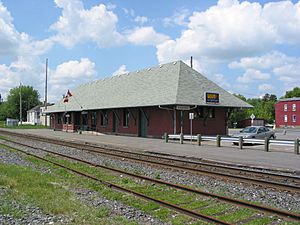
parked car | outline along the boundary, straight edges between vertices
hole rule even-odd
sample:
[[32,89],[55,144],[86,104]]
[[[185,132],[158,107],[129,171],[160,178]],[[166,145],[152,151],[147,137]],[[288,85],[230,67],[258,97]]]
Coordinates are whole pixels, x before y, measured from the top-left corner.
[[242,136],[244,138],[250,138],[265,139],[265,137],[272,138],[270,139],[275,139],[276,137],[275,132],[266,127],[262,126],[249,126],[245,128],[238,133],[232,135],[232,137],[238,137]]

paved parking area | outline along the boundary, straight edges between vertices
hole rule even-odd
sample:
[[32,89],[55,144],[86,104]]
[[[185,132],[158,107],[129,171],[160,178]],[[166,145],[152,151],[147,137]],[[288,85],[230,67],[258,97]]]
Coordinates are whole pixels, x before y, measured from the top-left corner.
[[263,146],[245,146],[245,148],[241,150],[236,146],[232,146],[230,142],[221,147],[216,147],[214,142],[204,142],[202,146],[197,146],[196,144],[192,144],[188,142],[182,145],[177,142],[166,143],[161,139],[156,139],[110,135],[101,135],[85,134],[69,133],[44,129],[32,129],[30,130],[9,130],[14,132],[28,133],[55,138],[60,138],[77,141],[83,141],[122,148],[148,152],[154,152],[177,155],[185,157],[191,157],[202,158],[207,160],[220,161],[228,163],[241,164],[249,166],[262,167],[287,170],[298,171],[300,172],[300,155],[293,154],[293,149],[290,147],[286,149],[283,148],[279,149],[274,148],[271,152],[263,152]]

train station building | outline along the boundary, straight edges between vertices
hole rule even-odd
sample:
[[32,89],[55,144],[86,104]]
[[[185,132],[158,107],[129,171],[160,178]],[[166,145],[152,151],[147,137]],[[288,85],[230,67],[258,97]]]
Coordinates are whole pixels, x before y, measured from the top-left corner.
[[229,93],[183,62],[177,61],[158,66],[107,78],[100,80],[84,84],[71,91],[70,95],[67,100],[62,100],[47,109],[47,113],[51,115],[51,128],[71,132],[86,130],[109,134],[125,135],[145,137],[161,137],[165,132],[171,134],[190,133],[190,118],[192,118],[193,134],[214,135],[218,134],[223,135],[227,134],[227,123],[229,114],[233,109],[240,108],[247,108],[252,106]]

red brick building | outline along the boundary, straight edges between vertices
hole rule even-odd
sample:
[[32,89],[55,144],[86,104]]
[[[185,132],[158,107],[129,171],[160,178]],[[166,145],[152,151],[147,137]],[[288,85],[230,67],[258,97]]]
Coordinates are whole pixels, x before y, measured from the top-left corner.
[[72,131],[81,130],[90,130],[103,133],[147,137],[161,137],[165,132],[174,134],[185,133],[190,133],[190,128],[189,113],[194,113],[195,117],[193,121],[193,133],[206,135],[227,134],[227,121],[229,114],[234,108],[251,107],[249,104],[232,95],[181,61],[174,62],[126,74],[111,77],[82,85],[73,91],[69,100],[66,104],[61,100],[53,106],[48,108],[47,113],[51,114],[51,127],[56,130]]
[[300,98],[286,98],[288,99],[283,99],[279,100],[279,102],[275,104],[275,121],[276,127],[280,128],[281,127],[296,127],[300,126]]

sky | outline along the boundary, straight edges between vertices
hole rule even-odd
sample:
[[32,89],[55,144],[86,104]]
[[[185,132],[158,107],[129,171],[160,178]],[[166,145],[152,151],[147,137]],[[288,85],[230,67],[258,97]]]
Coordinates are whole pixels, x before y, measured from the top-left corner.
[[127,73],[178,60],[188,63],[193,55],[193,68],[229,92],[243,95],[248,98],[257,98],[267,93],[281,97],[288,90],[300,85],[300,1],[255,1],[221,0],[217,1],[181,0],[148,1],[134,0],[101,0],[0,0],[0,93],[5,99],[10,89],[22,84],[32,86],[39,91],[42,102],[44,98],[46,59],[48,59],[48,102],[57,102],[68,89],[73,90],[81,84],[111,76]]

